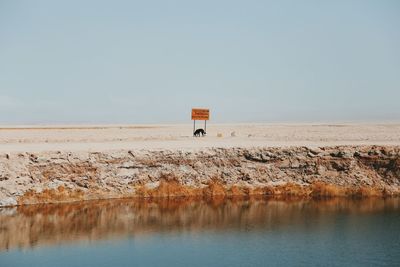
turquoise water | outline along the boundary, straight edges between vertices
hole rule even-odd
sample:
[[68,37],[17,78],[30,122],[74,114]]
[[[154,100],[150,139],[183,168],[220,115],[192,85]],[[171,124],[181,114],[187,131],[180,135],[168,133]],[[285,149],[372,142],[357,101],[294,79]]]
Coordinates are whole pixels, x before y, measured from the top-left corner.
[[196,200],[162,201],[153,202],[115,201],[93,202],[70,205],[53,205],[24,207],[0,210],[0,266],[183,266],[400,266],[400,199],[388,199],[346,200],[342,199],[320,200],[259,200],[224,200],[209,202]]

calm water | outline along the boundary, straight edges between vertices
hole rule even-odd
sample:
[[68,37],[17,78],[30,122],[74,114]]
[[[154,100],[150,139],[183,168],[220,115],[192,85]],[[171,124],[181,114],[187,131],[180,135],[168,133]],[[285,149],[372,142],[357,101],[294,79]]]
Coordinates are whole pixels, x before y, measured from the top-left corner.
[[400,199],[385,199],[347,200],[341,199],[319,200],[259,200],[236,200],[207,202],[199,200],[184,200],[149,202],[128,200],[93,202],[69,205],[50,205],[0,209],[0,266],[94,266],[98,267],[103,266],[400,266]]

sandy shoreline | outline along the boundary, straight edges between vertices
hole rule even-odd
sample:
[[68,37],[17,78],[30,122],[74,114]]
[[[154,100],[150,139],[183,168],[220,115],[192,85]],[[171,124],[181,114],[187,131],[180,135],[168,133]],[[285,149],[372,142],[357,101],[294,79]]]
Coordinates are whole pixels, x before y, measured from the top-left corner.
[[245,124],[212,124],[207,128],[208,136],[196,138],[192,136],[192,125],[149,125],[33,127],[23,126],[0,129],[0,206],[24,204],[63,202],[124,197],[227,196],[273,195],[332,196],[374,195],[383,196],[400,194],[400,124]]

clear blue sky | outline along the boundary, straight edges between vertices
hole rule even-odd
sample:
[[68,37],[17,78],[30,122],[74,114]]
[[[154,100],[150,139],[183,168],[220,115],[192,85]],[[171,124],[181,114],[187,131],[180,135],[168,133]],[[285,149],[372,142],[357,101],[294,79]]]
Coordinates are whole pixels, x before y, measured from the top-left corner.
[[400,121],[400,1],[369,0],[307,1],[139,1],[40,1],[0,0],[0,123],[161,123],[190,121],[190,107],[210,107],[214,122],[345,121]]

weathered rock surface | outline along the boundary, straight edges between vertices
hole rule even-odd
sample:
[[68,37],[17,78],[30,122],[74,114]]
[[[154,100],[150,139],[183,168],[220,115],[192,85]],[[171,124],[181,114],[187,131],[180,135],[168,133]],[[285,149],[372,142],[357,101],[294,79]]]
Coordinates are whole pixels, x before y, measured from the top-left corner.
[[[4,154],[0,155],[0,206],[37,203],[74,201],[79,200],[141,196],[179,196],[189,194],[224,195],[223,190],[230,190],[229,195],[278,193],[270,188],[290,184],[305,187],[319,183],[350,189],[373,188],[386,194],[394,194],[400,192],[400,146],[342,146],[313,148],[301,147],[279,148],[219,148],[188,151],[173,150],[155,151],[118,151],[101,153],[97,152],[43,152],[39,154],[26,153]],[[157,195],[152,191],[158,188]]]

